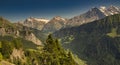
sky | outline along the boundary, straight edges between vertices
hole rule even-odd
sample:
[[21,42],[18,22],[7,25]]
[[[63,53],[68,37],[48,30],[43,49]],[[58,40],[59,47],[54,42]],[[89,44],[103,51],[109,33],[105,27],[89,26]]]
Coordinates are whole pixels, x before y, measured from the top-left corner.
[[119,3],[120,5],[120,0],[0,0],[0,16],[1,16],[13,22],[22,21],[29,17],[44,18],[50,19],[56,16],[60,16],[66,18],[70,18],[81,14],[89,10],[89,9],[93,7],[106,6],[114,5],[119,7],[120,6]]

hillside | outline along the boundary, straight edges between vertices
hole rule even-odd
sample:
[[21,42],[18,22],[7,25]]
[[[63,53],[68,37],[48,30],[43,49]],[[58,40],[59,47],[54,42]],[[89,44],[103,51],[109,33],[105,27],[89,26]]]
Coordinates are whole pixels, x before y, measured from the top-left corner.
[[54,33],[54,36],[59,38],[63,44],[61,45],[65,46],[63,47],[71,50],[81,58],[87,61],[87,64],[90,65],[119,65],[120,59],[120,43],[119,45],[120,41],[119,42],[120,38],[120,14],[116,14],[118,15],[114,15],[106,17],[103,19],[95,21],[90,23],[84,24],[80,26],[69,28],[62,29]]
[[7,65],[11,64],[9,65],[15,65],[13,64],[18,65],[86,65],[85,61],[78,59],[78,57],[73,55],[72,52],[64,50],[60,45],[57,39],[54,39],[50,36],[52,35],[49,35],[46,41],[45,46],[35,46],[33,49],[33,46],[29,46],[30,44],[29,45],[27,44],[31,42],[27,42],[23,43],[25,42],[21,39],[19,38],[2,38],[0,41],[0,51],[1,49],[0,56],[0,64],[2,65],[6,64]]
[[[47,39],[46,40],[46,41],[39,42],[41,41],[37,38],[39,37],[40,38],[39,36],[42,36],[42,34],[37,33],[41,31],[38,31],[38,30],[23,26],[22,24],[18,23],[11,23],[7,20],[3,18],[0,19],[1,24],[0,33],[1,33],[0,36],[0,65],[86,65],[86,62],[85,61],[80,59],[70,51],[68,50],[66,50],[60,45],[58,40],[53,38],[50,34]],[[42,38],[44,38],[43,36]],[[36,33],[38,34],[35,34]]]

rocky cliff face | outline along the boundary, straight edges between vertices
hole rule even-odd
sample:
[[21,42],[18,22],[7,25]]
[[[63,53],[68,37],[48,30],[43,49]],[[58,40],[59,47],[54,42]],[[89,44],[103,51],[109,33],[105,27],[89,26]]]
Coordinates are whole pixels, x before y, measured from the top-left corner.
[[24,56],[25,58],[24,52],[22,48],[20,49],[16,49],[14,48],[12,53],[10,57],[10,58],[12,61],[13,63],[14,59],[22,59],[20,60],[25,59]]
[[5,30],[6,29],[1,27],[0,30],[0,35],[4,36],[6,34]]
[[26,40],[31,41],[37,45],[42,45],[42,42],[37,38],[36,37],[33,33],[28,34],[27,32],[25,36],[24,36]]
[[0,29],[0,36],[12,36],[16,38],[18,37],[23,38],[27,40],[32,42],[37,45],[42,45],[42,42],[31,32],[30,31],[28,27],[26,27],[19,23],[13,23],[15,24],[11,23],[5,19],[4,18],[0,18],[0,24],[1,22]]
[[7,35],[11,35],[15,37],[19,36],[19,31],[18,30],[10,29],[11,28],[7,29],[3,27],[1,27],[0,30],[0,35],[2,36]]
[[[37,45],[42,45],[42,43],[32,32],[28,33],[30,31],[25,30],[27,31],[21,32],[18,30],[13,30],[4,28],[0,28],[0,35],[3,36],[9,35],[15,37],[19,37],[24,38],[29,41],[31,41]],[[23,33],[24,33],[24,34],[23,35]]]

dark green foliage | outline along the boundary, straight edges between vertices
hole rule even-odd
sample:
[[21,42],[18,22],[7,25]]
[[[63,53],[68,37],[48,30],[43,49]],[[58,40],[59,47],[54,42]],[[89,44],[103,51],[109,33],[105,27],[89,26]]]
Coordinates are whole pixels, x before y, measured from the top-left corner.
[[[27,48],[36,48],[37,46],[31,42],[27,41],[20,38],[13,38],[13,37],[6,36],[6,37],[1,37],[0,41],[1,41],[1,47],[0,49],[3,56],[5,59],[9,58],[10,55],[10,56],[13,50],[13,48],[20,49],[21,48],[27,49]],[[27,42],[27,43],[26,43]],[[29,43],[28,42],[29,42]],[[28,45],[29,44],[29,45]]]
[[15,25],[11,23],[7,20],[2,17],[0,17],[0,27],[5,27],[6,29],[10,29],[11,27],[11,29],[15,28]]
[[1,45],[2,49],[1,47],[1,52],[3,56],[5,59],[9,58],[13,50],[13,48],[19,49],[23,47],[22,43],[21,43],[20,39],[13,39],[12,41],[8,41],[4,39],[5,40],[1,41]]
[[63,43],[69,40],[63,41],[62,42],[64,47],[68,49],[70,49],[81,58],[85,60],[87,60],[87,64],[90,65],[120,65],[120,34],[119,36],[120,30],[120,14],[116,14],[118,15],[109,16],[103,19],[89,23],[81,25],[81,26],[69,28],[62,29],[59,31],[54,33],[55,36],[60,38],[64,40],[64,37],[71,36],[71,34],[74,38],[74,40],[73,40],[68,44]]
[[16,48],[24,47],[25,49],[30,48],[34,49],[38,46],[33,43],[33,42],[25,40],[22,38],[15,38],[11,36],[0,36],[0,41],[5,41],[3,40],[8,41],[9,41],[13,43],[16,43],[14,44]]
[[39,38],[42,42],[46,42],[45,41],[47,37],[46,33],[43,33],[42,31],[35,29],[32,28],[31,31],[32,29],[32,33],[34,33],[37,38]]
[[72,54],[70,51],[69,53],[65,52],[65,51],[60,45],[57,39],[53,39],[51,35],[49,35],[47,40],[46,41],[45,45],[46,44],[44,47],[42,52],[41,53],[39,52],[41,51],[32,49],[26,50],[25,55],[27,58],[29,65],[37,64],[37,63],[41,65],[77,65],[77,64],[74,60],[72,56]]
[[[51,35],[49,35],[47,40],[46,41],[45,49],[45,53],[48,53],[43,55],[51,56],[46,59],[46,62],[47,60],[50,64],[51,65],[77,65],[73,59],[72,55],[70,54],[72,53],[68,53],[68,55],[65,51],[60,45],[57,39],[53,39]],[[51,61],[53,62],[50,62]]]
[[11,42],[14,43],[14,47],[17,49],[19,49],[23,47],[21,40],[22,39],[15,39]]
[[14,48],[12,43],[7,41],[1,41],[2,45],[1,52],[3,56],[5,59],[9,58],[12,52],[13,48]]
[[0,51],[0,62],[3,58],[3,57]]

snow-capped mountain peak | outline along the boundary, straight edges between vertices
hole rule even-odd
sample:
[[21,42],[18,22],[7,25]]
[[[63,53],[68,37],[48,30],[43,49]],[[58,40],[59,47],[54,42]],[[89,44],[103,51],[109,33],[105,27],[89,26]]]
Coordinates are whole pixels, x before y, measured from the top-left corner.
[[44,21],[46,23],[50,22],[49,21],[49,20],[42,18],[35,18],[35,20],[40,21]]
[[102,10],[106,10],[106,7],[104,6],[100,6],[101,11]]
[[44,18],[39,18],[29,17],[29,18],[25,20],[33,22],[32,21],[34,22],[35,21],[41,22],[40,21],[47,23],[50,21]]
[[107,9],[105,6],[100,6],[99,10],[102,12],[107,16],[108,16]]
[[100,10],[103,12],[104,12],[108,9],[104,6],[100,6]]

